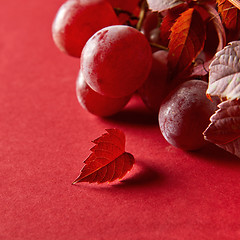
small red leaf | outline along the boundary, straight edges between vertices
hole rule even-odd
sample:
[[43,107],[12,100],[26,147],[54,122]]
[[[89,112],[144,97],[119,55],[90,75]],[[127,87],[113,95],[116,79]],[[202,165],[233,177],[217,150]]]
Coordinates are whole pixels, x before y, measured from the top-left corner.
[[177,20],[171,29],[171,32],[169,46],[169,56],[168,60],[170,69],[173,71],[173,75],[177,73],[180,73],[186,70],[190,66],[197,56],[200,53],[204,46],[205,37],[206,33],[205,32],[204,23],[198,11],[193,8],[189,8],[188,10],[184,11],[181,15]]
[[239,157],[240,157],[240,100],[228,100],[223,102],[218,105],[219,109],[210,119],[212,123],[208,127],[203,134],[204,134],[205,139],[213,143],[226,150]]
[[107,133],[105,133],[101,136],[92,142],[96,145],[90,149],[92,152],[86,160],[84,161],[85,165],[82,169],[80,174],[77,178],[73,183],[74,184],[80,182],[87,182],[91,183],[96,182],[98,183],[111,182],[119,178],[120,179],[125,176],[126,173],[131,170],[135,160],[133,156],[129,153],[125,152],[125,135],[121,130],[117,129],[106,129]]

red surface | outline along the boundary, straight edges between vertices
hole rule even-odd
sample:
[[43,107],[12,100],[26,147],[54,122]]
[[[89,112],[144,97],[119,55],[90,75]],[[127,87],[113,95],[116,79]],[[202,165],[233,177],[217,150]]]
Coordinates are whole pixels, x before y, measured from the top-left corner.
[[[216,147],[212,146],[195,153],[184,152],[169,145],[161,136],[157,123],[137,99],[133,99],[123,112],[112,118],[103,119],[92,115],[81,108],[75,96],[75,81],[77,76],[79,63],[77,59],[64,55],[57,50],[51,38],[51,24],[55,14],[62,1],[45,1],[16,0],[1,2],[0,15],[0,161],[0,168],[0,240],[30,240],[34,239],[57,240],[87,239],[94,240],[150,239],[179,240],[240,240],[240,160]],[[122,181],[113,184],[95,185],[84,183],[74,186],[70,184],[78,175],[84,160],[89,154],[89,148],[93,146],[91,141],[105,132],[105,128],[118,127],[125,132],[127,140],[126,150],[135,156],[136,164],[133,169]]]

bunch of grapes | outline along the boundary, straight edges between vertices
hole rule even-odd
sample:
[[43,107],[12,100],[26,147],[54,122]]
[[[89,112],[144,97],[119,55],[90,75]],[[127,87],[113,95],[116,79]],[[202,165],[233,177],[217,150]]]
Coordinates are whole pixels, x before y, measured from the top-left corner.
[[135,93],[139,94],[146,106],[158,115],[160,130],[167,141],[174,146],[189,150],[198,149],[205,144],[202,133],[209,123],[209,118],[216,109],[216,103],[209,100],[206,96],[207,82],[202,80],[188,80],[179,85],[172,85],[169,80],[168,57],[168,49],[162,45],[159,25],[162,20],[164,13],[153,12],[149,10],[146,1],[142,0],[67,0],[60,8],[57,13],[52,26],[52,36],[57,47],[62,51],[71,56],[80,58],[80,67],[76,84],[76,91],[78,100],[81,106],[93,114],[100,116],[109,116],[121,111]]

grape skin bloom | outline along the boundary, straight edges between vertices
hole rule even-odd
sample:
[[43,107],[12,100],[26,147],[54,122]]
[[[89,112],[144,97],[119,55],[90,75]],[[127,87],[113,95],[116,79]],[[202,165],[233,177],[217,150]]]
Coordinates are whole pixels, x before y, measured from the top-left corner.
[[117,98],[129,95],[136,91],[141,86],[148,76],[152,62],[152,57],[151,48],[147,40],[144,35],[132,27],[120,25],[116,25],[114,26],[110,26],[102,29],[96,33],[89,39],[84,48],[80,60],[80,68],[84,78],[88,85],[95,91],[103,95],[114,98]]

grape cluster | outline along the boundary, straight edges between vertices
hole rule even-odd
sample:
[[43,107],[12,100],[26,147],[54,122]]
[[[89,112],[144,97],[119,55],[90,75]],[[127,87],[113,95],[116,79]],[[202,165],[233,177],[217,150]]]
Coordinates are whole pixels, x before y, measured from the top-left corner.
[[168,83],[168,51],[161,46],[159,23],[162,17],[159,13],[150,11],[147,7],[146,2],[141,0],[68,0],[58,10],[52,26],[52,36],[57,47],[63,52],[71,56],[80,58],[80,66],[76,86],[77,97],[81,106],[93,114],[100,116],[110,116],[120,111],[128,102],[134,94],[138,93],[147,107],[157,114],[159,113],[159,124],[162,134],[169,143],[177,147],[188,150],[197,149],[205,144],[202,133],[208,124],[209,118],[216,109],[216,104],[207,99],[206,94],[207,83],[200,80],[191,80],[175,88]]

